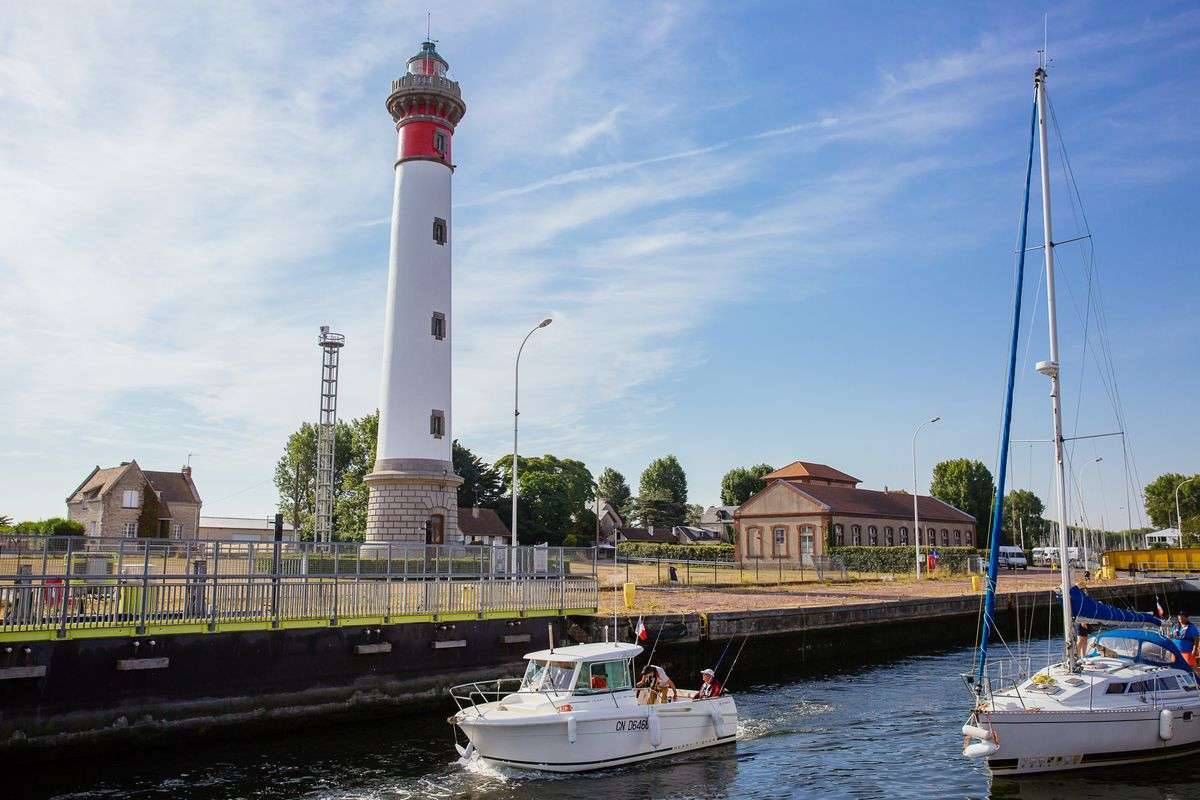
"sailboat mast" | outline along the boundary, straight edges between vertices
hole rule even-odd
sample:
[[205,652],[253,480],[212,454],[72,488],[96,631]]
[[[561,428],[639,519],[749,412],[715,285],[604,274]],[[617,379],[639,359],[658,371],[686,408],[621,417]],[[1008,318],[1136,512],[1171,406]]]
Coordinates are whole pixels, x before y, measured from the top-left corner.
[[1073,668],[1075,663],[1075,635],[1070,597],[1071,582],[1067,543],[1068,539],[1065,468],[1059,347],[1056,308],[1054,249],[1052,230],[1046,89],[1046,72],[1044,66],[1039,66],[1034,75],[1038,120],[1045,265],[1050,361],[1038,363],[1037,370],[1051,379],[1051,397],[1055,462],[1056,506],[1060,534],[1059,539],[1063,625],[1064,633],[1065,661]]

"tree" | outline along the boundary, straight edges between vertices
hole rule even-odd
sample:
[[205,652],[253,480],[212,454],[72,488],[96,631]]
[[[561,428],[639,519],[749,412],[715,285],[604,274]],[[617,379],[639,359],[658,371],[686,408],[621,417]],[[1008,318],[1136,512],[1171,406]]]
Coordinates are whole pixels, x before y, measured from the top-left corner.
[[685,508],[685,514],[684,525],[695,527],[700,524],[704,509],[700,504],[687,504]]
[[606,501],[625,519],[630,516],[633,506],[633,500],[630,489],[623,474],[610,467],[602,471],[597,481],[597,493],[600,498]]
[[[276,465],[274,479],[279,496],[279,509],[292,524],[302,539],[311,539],[313,535],[315,506],[317,426],[306,422],[287,439],[283,454]],[[334,536],[338,539],[344,526],[348,526],[347,537],[352,538],[365,527],[365,486],[359,498],[347,504],[345,495],[356,493],[362,478],[373,466],[373,456],[363,452],[366,441],[365,432],[356,438],[354,428],[377,426],[379,414],[375,413],[349,423],[340,420],[335,428],[333,485],[334,489]],[[361,475],[352,478],[348,486],[345,481],[345,471],[353,461]],[[359,528],[357,515],[360,506],[363,524]],[[373,435],[370,447],[373,454]],[[365,459],[365,471],[362,466]]]
[[475,507],[497,509],[503,493],[501,473],[454,439],[452,444],[454,472],[463,478],[463,484],[458,487],[458,506],[465,508]]
[[9,528],[13,526],[13,522],[12,518],[6,515],[0,514],[0,528]]
[[[1200,533],[1200,476],[1190,476],[1178,473],[1168,473],[1159,476],[1145,487],[1144,495],[1146,511],[1152,522],[1157,528],[1179,527],[1184,533]],[[1182,525],[1176,519],[1175,493],[1178,487],[1179,511],[1182,518]],[[1185,480],[1190,482],[1180,486]]]
[[749,467],[736,467],[728,471],[721,480],[721,501],[723,505],[734,506],[740,506],[764,488],[765,484],[762,478],[767,474],[774,471],[773,466],[764,463]]
[[981,543],[989,541],[990,525],[990,511],[994,487],[992,476],[987,467],[980,461],[961,458],[940,462],[934,466],[930,490],[933,496],[975,517]]
[[148,485],[142,493],[142,500],[138,523],[138,538],[160,538],[159,526],[160,518],[164,516],[157,493]]
[[1022,533],[1027,544],[1041,539],[1042,514],[1045,510],[1043,503],[1033,492],[1021,489],[1009,491],[1004,500],[1004,526],[1005,538],[1008,543],[1018,545],[1022,542]]
[[360,418],[353,419],[342,428],[343,423],[339,422],[338,440],[345,439],[345,461],[340,472],[340,482],[335,484],[334,524],[335,538],[348,541],[361,541],[365,539],[369,488],[363,479],[373,471],[376,454],[379,415],[377,411]]
[[[574,522],[581,519],[594,495],[592,474],[582,462],[572,459],[560,459],[548,453],[540,457],[519,457],[520,496],[518,510],[518,541],[524,544],[545,543],[559,546],[570,531]],[[498,504],[501,514],[510,518],[512,506],[511,486],[512,480],[512,455],[507,455],[496,462],[495,467],[499,472],[508,495]]]
[[638,514],[644,526],[667,527],[683,524],[686,516],[687,494],[687,479],[682,467],[674,455],[667,455],[651,462],[642,473],[639,486]]

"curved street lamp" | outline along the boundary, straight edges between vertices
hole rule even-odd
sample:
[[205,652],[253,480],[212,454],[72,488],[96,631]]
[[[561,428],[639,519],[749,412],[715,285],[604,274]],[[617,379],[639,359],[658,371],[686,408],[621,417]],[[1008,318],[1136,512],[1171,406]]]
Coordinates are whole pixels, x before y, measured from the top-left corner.
[[913,531],[916,567],[916,575],[919,579],[921,572],[921,564],[918,503],[918,493],[917,489],[918,481],[917,456],[916,445],[917,437],[921,430],[928,426],[941,420],[941,416],[936,416],[919,425],[914,433],[912,444],[913,466],[913,498],[914,526]]
[[513,569],[515,575],[517,565],[518,527],[517,523],[519,490],[518,481],[518,435],[519,401],[519,367],[521,354],[526,343],[537,330],[549,326],[552,322],[552,318],[546,318],[527,333],[518,350],[514,371],[514,428],[512,478],[512,513],[511,538]]

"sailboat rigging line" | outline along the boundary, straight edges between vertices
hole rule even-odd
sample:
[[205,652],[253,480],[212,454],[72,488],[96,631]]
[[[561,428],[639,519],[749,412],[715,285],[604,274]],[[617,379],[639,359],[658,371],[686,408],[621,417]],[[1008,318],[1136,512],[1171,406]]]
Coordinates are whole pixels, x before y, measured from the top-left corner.
[[996,628],[994,623],[996,583],[999,566],[999,547],[1003,537],[1003,508],[1004,490],[1008,459],[1016,365],[1020,336],[1021,306],[1028,227],[1028,216],[1034,146],[1037,129],[1038,108],[1035,102],[1031,112],[1030,133],[1019,247],[1015,280],[1011,338],[1003,419],[998,451],[998,469],[992,505],[992,517],[989,534],[989,559],[983,613],[978,633],[979,648],[976,669],[976,686],[982,686],[988,649],[989,631]]
[[[1054,248],[1064,245],[1091,238],[1091,233],[1053,243]],[[1026,249],[1026,252],[1039,251],[1043,249],[1045,244],[1031,246]]]
[[721,664],[722,664],[732,642],[734,638],[729,638],[721,654],[713,668],[714,676],[719,671]]

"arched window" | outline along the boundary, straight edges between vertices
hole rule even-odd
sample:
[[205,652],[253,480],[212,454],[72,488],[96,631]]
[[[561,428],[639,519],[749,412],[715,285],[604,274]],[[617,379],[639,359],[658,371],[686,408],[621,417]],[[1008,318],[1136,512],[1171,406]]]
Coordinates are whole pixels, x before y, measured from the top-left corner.
[[852,541],[852,545],[859,546],[862,544],[862,533],[861,526],[857,525],[853,525],[851,529]]
[[954,546],[961,546],[962,542],[962,535],[960,529],[956,529],[953,531],[954,539]]
[[747,546],[748,550],[747,555],[751,558],[762,558],[762,535],[761,528],[757,527],[752,527],[747,530]]
[[908,531],[907,527],[902,526],[899,530],[900,540],[900,545],[909,545]]
[[836,546],[844,546],[845,542],[845,537],[844,526],[841,524],[835,524],[834,529],[835,542]]
[[941,540],[942,546],[949,546],[949,533],[947,529],[941,529]]
[[973,546],[973,533],[969,528],[966,532],[965,541],[965,545],[969,547]]
[[878,532],[877,527],[872,525],[873,526],[868,526],[868,541],[869,545],[874,546],[878,545]]
[[886,526],[884,530],[885,534],[885,544],[888,546],[894,546],[895,543],[894,538],[894,529],[890,526]]

